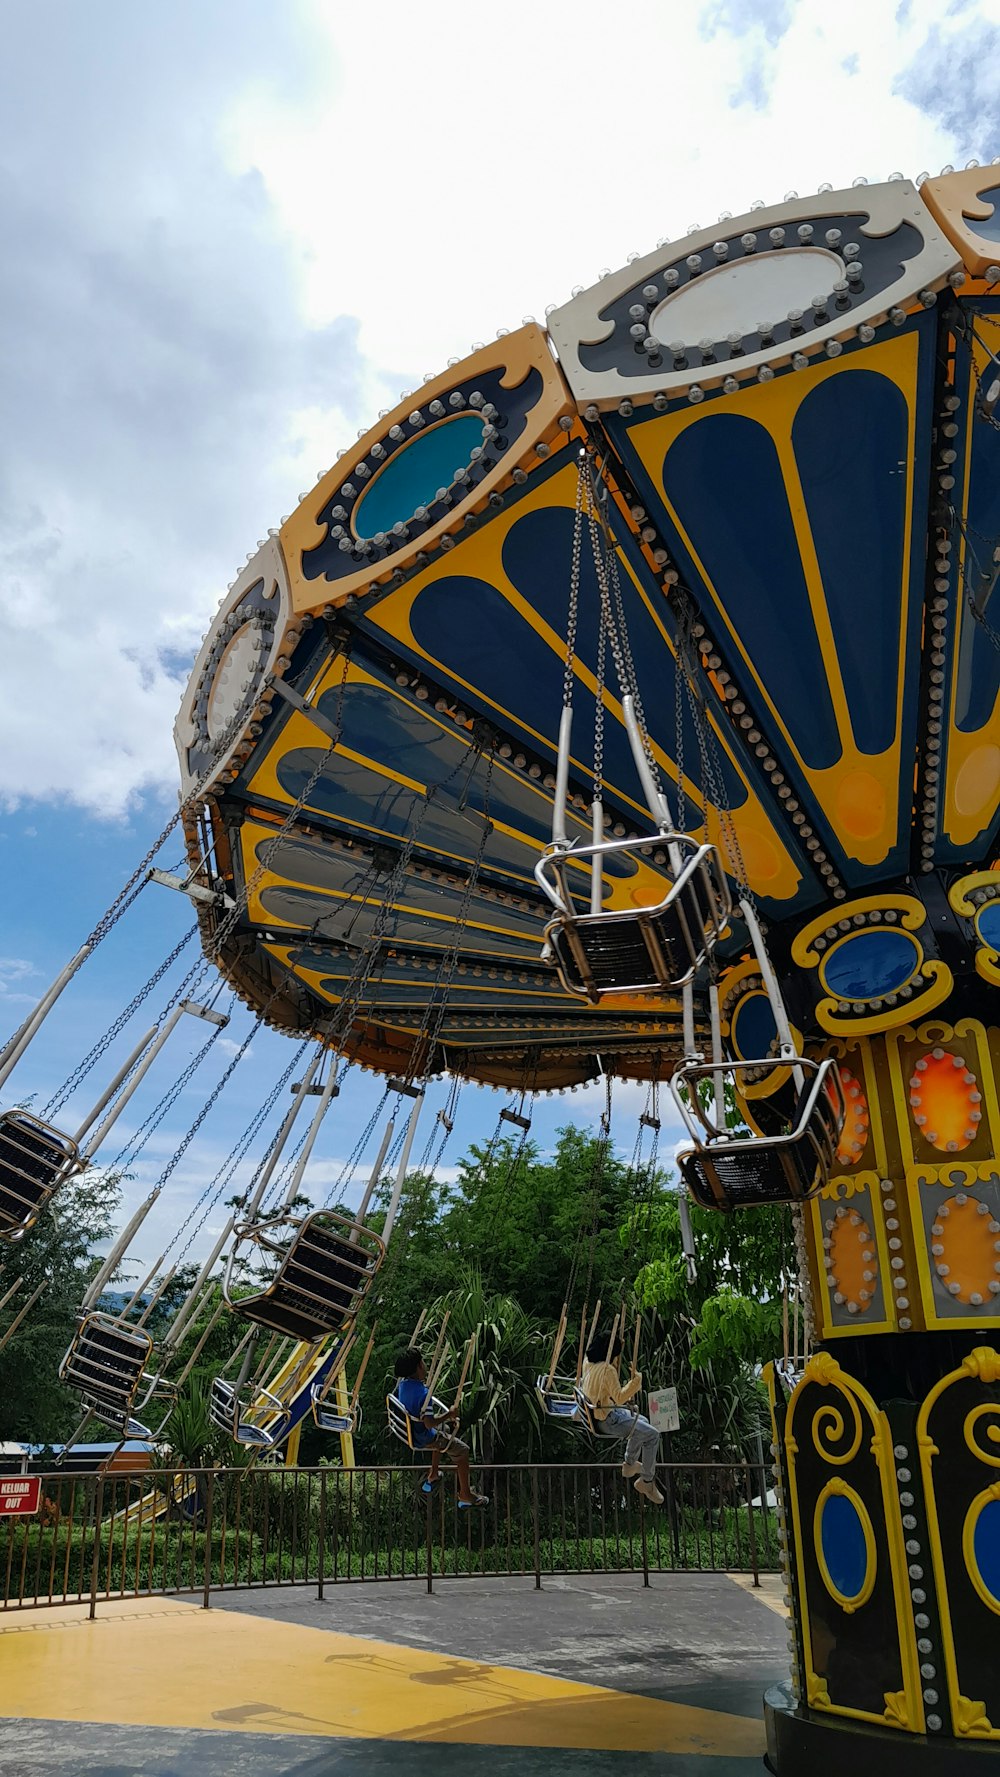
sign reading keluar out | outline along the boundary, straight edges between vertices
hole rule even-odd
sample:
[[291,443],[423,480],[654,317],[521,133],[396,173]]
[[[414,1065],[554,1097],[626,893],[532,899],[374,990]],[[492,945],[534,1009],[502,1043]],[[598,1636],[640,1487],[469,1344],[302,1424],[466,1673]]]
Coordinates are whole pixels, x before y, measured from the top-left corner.
[[0,1515],[33,1515],[39,1511],[41,1493],[41,1477],[10,1476],[0,1478]]
[[648,1407],[650,1422],[660,1432],[674,1432],[679,1430],[679,1414],[677,1390],[672,1386],[648,1394]]

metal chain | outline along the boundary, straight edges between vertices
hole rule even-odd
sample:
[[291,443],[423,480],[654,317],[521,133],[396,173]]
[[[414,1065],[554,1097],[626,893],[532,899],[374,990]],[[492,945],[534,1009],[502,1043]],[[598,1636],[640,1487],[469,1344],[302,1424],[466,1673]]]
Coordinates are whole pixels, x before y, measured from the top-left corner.
[[687,814],[684,772],[684,689],[686,678],[682,655],[683,643],[679,623],[675,635],[675,745],[677,814],[678,832],[687,832]]
[[571,565],[563,691],[563,708],[572,707],[574,688],[574,669],[579,606],[584,498],[585,485],[589,477],[589,466],[585,453],[581,452],[579,461],[572,540]]
[[728,801],[723,770],[714,732],[695,686],[686,637],[679,629],[678,635],[685,672],[685,680],[702,770],[702,791],[707,813],[708,805],[713,806],[718,814],[724,849],[740,890],[752,909],[756,910],[756,902],[751,888],[735,822]]
[[[198,928],[196,923],[185,934],[134,997],[74,1069],[44,1108],[42,1115],[47,1120],[58,1112],[104,1054],[134,1014],[168,971],[197,932]],[[177,993],[183,992],[200,967],[200,962],[191,969]],[[172,1001],[157,1020],[157,1030],[172,1005]]]
[[211,760],[186,798],[181,801],[143,858],[133,871],[114,901],[94,927],[86,942],[92,953],[133,903],[146,884],[152,861],[183,818],[200,803],[204,791],[212,779],[219,761],[230,746],[245,722],[245,713],[241,711],[230,721],[213,751]]
[[350,1180],[365,1151],[392,1092],[387,1086],[382,1096],[367,1122],[348,1159],[344,1163],[338,1176],[324,1202],[323,1207],[328,1208],[340,1199],[340,1194]]
[[222,1026],[215,1026],[201,1048],[176,1078],[116,1158],[111,1168],[113,1172],[122,1171],[133,1165],[147,1145],[151,1137],[169,1113],[211,1049],[222,1033]]
[[[174,1261],[176,1269],[181,1266],[205,1222],[215,1207],[256,1138],[275,1108],[309,1042],[308,1037],[296,1050],[286,1068],[251,1121],[237,1146],[219,1169],[195,1205],[188,1223],[189,1229],[187,1240]],[[179,1229],[166,1251],[170,1250],[183,1231]],[[189,1224],[200,1208],[203,1212],[193,1226]]]
[[597,682],[595,707],[593,801],[603,803],[605,713],[604,700],[606,680],[607,627],[602,603],[599,613],[597,655]]

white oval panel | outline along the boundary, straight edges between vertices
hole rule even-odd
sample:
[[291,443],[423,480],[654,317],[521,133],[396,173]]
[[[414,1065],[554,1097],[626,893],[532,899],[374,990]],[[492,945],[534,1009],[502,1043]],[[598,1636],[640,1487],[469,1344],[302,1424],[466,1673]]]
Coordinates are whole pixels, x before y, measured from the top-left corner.
[[221,658],[210,693],[206,715],[206,724],[211,741],[219,740],[246,700],[253,683],[257,660],[255,626],[246,623],[233,637]]
[[682,340],[690,344],[709,338],[718,343],[737,331],[742,335],[755,334],[762,323],[773,326],[784,320],[790,310],[808,311],[814,299],[831,295],[833,284],[844,276],[844,265],[838,255],[820,247],[784,248],[719,265],[700,275],[663,300],[652,313],[648,329],[664,346]]

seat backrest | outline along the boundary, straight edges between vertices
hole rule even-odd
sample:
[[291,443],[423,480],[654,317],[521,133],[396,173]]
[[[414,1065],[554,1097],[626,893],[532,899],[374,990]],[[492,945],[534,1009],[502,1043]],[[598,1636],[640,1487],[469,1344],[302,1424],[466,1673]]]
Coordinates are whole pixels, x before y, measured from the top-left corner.
[[26,1231],[32,1224],[49,1197],[63,1179],[79,1169],[78,1149],[71,1139],[27,1112],[16,1110],[0,1114],[0,1232],[10,1235],[13,1230]]
[[577,1385],[574,1390],[575,1399],[580,1411],[580,1416],[588,1431],[598,1436],[598,1423],[595,1417],[594,1404],[588,1399],[581,1386]]
[[414,1422],[407,1410],[394,1394],[388,1394],[386,1398],[387,1418],[388,1428],[391,1434],[405,1443],[411,1451],[416,1449],[414,1434]]

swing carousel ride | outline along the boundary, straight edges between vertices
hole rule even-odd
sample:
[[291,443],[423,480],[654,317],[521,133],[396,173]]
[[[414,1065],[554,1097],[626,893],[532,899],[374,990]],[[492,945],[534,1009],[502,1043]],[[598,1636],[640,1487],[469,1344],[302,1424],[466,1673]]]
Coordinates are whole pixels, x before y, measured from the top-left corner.
[[[973,169],[797,197],[668,242],[427,382],[361,437],[246,560],[203,643],[176,725],[188,876],[171,879],[194,903],[203,955],[75,1136],[46,1114],[7,1113],[0,1130],[0,1223],[13,1241],[95,1148],[167,1028],[184,1010],[214,1020],[206,1047],[239,1001],[300,1045],[236,1159],[265,1131],[300,1057],[313,1050],[237,1219],[230,1220],[157,1348],[148,1329],[149,1278],[119,1316],[101,1312],[101,1290],[136,1234],[140,1209],[89,1292],[62,1373],[87,1407],[124,1431],[178,1384],[173,1357],[220,1259],[229,1307],[249,1324],[244,1348],[212,1393],[215,1415],[240,1441],[273,1448],[309,1410],[331,1431],[355,1423],[343,1371],[365,1296],[386,1256],[427,1081],[452,1082],[424,1158],[441,1157],[463,1080],[504,1088],[524,1129],[526,1097],[599,1077],[667,1082],[691,1139],[680,1168],[692,1199],[724,1215],[791,1205],[813,1356],[770,1374],[793,1680],[766,1703],[772,1768],[950,1770],[1000,1744],[1000,1022],[991,1011],[1000,981],[1000,643],[990,606],[1000,571],[1000,171]],[[321,1119],[351,1066],[385,1075],[385,1091],[350,1167],[390,1114],[359,1210],[297,1210],[299,1186]],[[151,1277],[172,1277],[226,1178],[209,1190]],[[394,1165],[396,1182],[380,1234],[366,1227],[372,1189]],[[5,1078],[63,985],[62,978],[5,1052]],[[89,942],[100,941],[141,886],[141,868]],[[307,1096],[318,1101],[305,1138],[284,1156]],[[552,1416],[574,1414],[548,1376]],[[744,1122],[727,1129],[727,1084]]]

